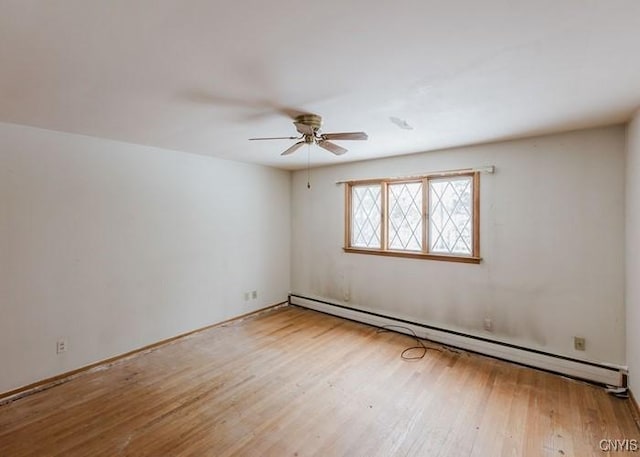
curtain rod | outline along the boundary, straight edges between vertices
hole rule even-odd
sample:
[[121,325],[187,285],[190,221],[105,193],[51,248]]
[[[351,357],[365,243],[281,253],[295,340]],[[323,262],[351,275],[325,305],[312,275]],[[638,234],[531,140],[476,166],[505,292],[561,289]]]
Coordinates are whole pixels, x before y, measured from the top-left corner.
[[364,181],[401,180],[423,178],[427,176],[449,176],[474,172],[493,174],[495,171],[495,166],[491,165],[491,166],[461,169],[442,171],[428,172],[420,174],[412,175],[390,177],[378,178],[370,178],[348,179],[336,181],[336,184],[353,183]]

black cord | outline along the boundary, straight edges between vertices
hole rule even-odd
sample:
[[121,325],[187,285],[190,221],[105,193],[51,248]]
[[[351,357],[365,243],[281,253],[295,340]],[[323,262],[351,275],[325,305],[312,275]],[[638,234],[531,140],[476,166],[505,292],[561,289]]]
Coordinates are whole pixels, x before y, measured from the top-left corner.
[[[403,332],[397,332],[393,328],[406,330],[415,338],[416,342],[416,346],[412,346],[407,348],[402,351],[401,356],[402,360],[418,360],[424,358],[428,350],[431,349],[436,351],[441,352],[441,350],[436,348],[428,348],[416,334],[411,328],[403,326],[395,325],[386,325],[379,327],[376,333],[390,332],[392,331],[399,333],[405,333]],[[420,355],[410,356],[405,355],[411,351],[417,349],[421,350]]]

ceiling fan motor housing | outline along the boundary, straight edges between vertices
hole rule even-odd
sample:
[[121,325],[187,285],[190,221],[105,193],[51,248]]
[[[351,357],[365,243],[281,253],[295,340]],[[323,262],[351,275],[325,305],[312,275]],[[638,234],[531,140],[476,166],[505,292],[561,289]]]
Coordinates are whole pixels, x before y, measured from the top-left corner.
[[311,127],[315,131],[319,130],[322,126],[322,117],[318,115],[312,114],[304,114],[296,117],[294,123],[299,123]]

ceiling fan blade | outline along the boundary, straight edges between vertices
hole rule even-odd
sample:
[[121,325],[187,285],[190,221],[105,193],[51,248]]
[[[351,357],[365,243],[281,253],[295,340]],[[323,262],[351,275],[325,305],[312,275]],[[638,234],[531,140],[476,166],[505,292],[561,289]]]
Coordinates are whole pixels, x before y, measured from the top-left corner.
[[284,116],[288,117],[293,120],[297,117],[301,115],[305,114],[305,112],[298,109],[287,106],[283,106],[278,104],[274,104],[274,110],[278,113]]
[[318,147],[319,146],[331,152],[336,155],[341,155],[347,152],[348,150],[334,143],[332,143],[323,139],[324,140],[321,140],[317,141]]
[[294,122],[294,126],[295,125],[298,132],[304,135],[313,135],[315,134],[314,129],[312,126],[298,122]]
[[296,143],[290,147],[282,153],[280,154],[283,156],[288,155],[293,153],[303,145],[306,143],[303,141],[301,141]]
[[328,133],[320,135],[323,140],[368,140],[368,135],[364,132],[344,132],[342,133]]
[[279,140],[288,139],[286,140],[300,139],[300,137],[258,137],[256,138],[249,138],[250,141],[257,140]]

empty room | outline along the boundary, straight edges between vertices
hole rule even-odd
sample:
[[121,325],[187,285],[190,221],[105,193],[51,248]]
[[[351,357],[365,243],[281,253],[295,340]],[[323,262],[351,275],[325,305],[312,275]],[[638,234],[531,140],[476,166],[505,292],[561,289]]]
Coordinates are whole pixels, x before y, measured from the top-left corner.
[[567,456],[640,455],[640,14],[636,0],[339,2],[158,0],[152,1],[0,0],[0,457],[331,456]]

